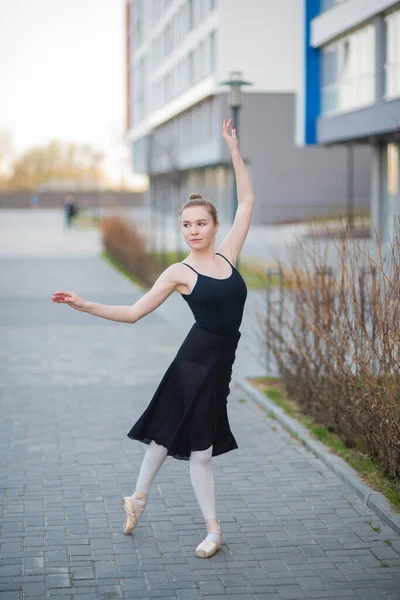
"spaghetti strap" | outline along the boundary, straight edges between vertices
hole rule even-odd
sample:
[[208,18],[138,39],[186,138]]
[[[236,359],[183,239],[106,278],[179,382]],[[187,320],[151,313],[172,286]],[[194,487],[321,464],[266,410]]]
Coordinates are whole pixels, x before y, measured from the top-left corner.
[[196,273],[199,275],[199,273],[192,267],[188,264],[184,262],[181,263],[187,266],[191,269]]
[[223,255],[217,252],[215,254],[219,255],[225,259],[231,266],[233,268],[235,268],[233,264]]

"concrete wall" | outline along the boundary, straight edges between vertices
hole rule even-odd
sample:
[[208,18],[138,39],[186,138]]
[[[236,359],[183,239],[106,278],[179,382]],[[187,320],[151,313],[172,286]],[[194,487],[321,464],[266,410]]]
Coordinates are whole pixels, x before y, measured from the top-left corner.
[[[346,206],[347,175],[347,148],[336,146],[327,148],[317,147],[297,147],[294,142],[294,94],[250,94],[245,97],[244,105],[240,117],[240,128],[239,135],[242,154],[248,161],[257,201],[255,222],[264,224],[302,219],[317,215],[330,214]],[[354,153],[354,203],[356,207],[370,208],[370,175],[372,155],[371,147],[357,146]],[[224,148],[224,160],[230,162],[228,151]],[[226,105],[225,114],[229,114],[229,109]]]
[[[67,194],[71,194],[80,209],[103,207],[121,206],[126,207],[144,205],[144,194],[127,192],[118,192],[110,190],[94,191],[67,191],[48,191],[40,193],[40,207],[45,208],[53,208],[62,206],[64,199]],[[19,190],[15,191],[0,191],[0,208],[16,208],[21,209],[30,207],[32,203],[32,199],[34,195],[34,191]]]
[[335,38],[362,24],[376,15],[397,4],[398,0],[349,0],[333,7],[329,10],[321,14],[312,21],[311,30],[311,46],[318,47],[323,45]]
[[219,0],[219,38],[216,82],[226,79],[231,70],[242,71],[243,77],[253,83],[252,91],[259,92],[294,92],[298,85],[297,59],[296,54],[299,49],[299,0]]
[[373,106],[340,114],[330,117],[320,117],[317,122],[318,138],[319,143],[343,142],[347,140],[365,138],[380,135],[385,135],[392,134],[397,140],[398,134],[395,117],[400,118],[400,99],[393,99],[393,100],[376,104]]

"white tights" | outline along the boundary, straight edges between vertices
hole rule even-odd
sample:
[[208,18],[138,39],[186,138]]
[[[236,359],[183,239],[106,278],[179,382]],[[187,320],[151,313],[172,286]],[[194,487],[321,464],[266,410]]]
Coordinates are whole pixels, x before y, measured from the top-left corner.
[[[192,451],[189,458],[190,477],[194,492],[202,513],[205,520],[216,519],[216,505],[214,480],[211,463],[213,447],[211,445],[208,449],[200,451]],[[143,459],[138,478],[136,488],[136,493],[147,495],[156,476],[167,456],[167,449],[163,446],[151,441]]]

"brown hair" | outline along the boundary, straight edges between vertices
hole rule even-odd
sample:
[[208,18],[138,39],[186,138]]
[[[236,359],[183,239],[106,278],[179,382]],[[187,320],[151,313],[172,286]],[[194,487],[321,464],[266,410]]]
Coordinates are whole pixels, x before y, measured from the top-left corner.
[[211,215],[215,225],[218,221],[218,217],[217,210],[215,206],[211,201],[206,198],[204,198],[199,194],[195,193],[190,195],[189,200],[180,208],[179,218],[184,210],[193,206],[204,206],[208,211]]

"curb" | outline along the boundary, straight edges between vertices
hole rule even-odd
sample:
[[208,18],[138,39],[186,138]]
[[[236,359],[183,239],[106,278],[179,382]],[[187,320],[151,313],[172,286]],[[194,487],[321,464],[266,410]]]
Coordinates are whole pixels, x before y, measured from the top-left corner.
[[400,513],[395,512],[387,498],[381,493],[371,488],[362,482],[358,474],[353,468],[349,466],[345,460],[331,453],[328,447],[321,442],[312,438],[308,430],[295,419],[287,415],[282,408],[278,406],[264,394],[261,392],[244,377],[237,377],[235,381],[236,386],[250,396],[252,400],[272,414],[281,424],[288,431],[295,434],[303,442],[307,449],[314,453],[320,460],[329,467],[345,482],[355,491],[361,500],[370,508],[390,527],[400,536]]

